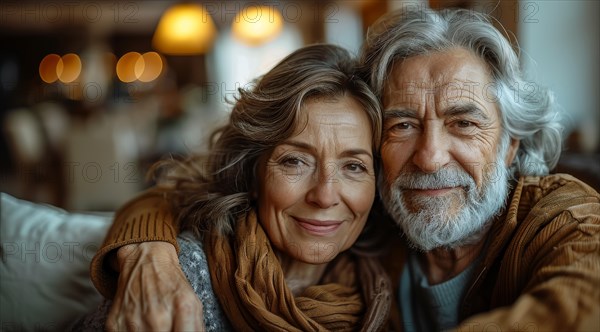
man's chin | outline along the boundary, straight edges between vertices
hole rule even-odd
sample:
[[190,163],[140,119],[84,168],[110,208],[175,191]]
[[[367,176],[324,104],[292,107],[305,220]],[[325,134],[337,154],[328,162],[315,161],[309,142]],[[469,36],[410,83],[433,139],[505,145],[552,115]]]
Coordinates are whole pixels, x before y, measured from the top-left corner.
[[[475,226],[468,219],[442,212],[438,212],[437,216],[432,214],[422,215],[407,214],[399,220],[404,220],[399,225],[407,239],[410,246],[415,249],[423,251],[428,251],[439,248],[450,249],[473,244],[479,242],[487,232],[491,224],[491,220],[479,223],[474,220]],[[442,219],[438,216],[444,216]]]
[[452,219],[458,216],[465,204],[463,200],[456,197],[446,197],[442,198],[438,197],[430,197],[426,199],[420,199],[408,198],[404,195],[403,201],[407,215],[404,217],[412,217],[416,215],[423,215],[423,211],[427,211],[427,215]]

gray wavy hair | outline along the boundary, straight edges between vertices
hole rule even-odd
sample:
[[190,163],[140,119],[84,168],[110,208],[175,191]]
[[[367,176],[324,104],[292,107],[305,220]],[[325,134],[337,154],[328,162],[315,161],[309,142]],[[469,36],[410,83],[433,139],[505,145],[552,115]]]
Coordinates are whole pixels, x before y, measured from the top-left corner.
[[315,98],[334,98],[350,96],[362,106],[369,119],[372,135],[372,146],[375,156],[379,148],[382,132],[382,114],[379,101],[368,85],[357,73],[358,63],[345,49],[334,45],[318,44],[302,48],[289,55],[263,76],[255,81],[250,89],[239,89],[239,94],[234,103],[228,123],[214,133],[209,153],[205,156],[193,156],[183,161],[163,161],[154,166],[151,173],[163,187],[167,187],[166,193],[183,227],[193,229],[199,236],[202,229],[213,228],[225,235],[233,231],[236,218],[254,206],[253,196],[257,185],[257,170],[259,159],[292,135],[298,127],[305,125],[306,119],[303,105]]
[[361,73],[381,99],[387,76],[391,71],[395,62],[405,58],[460,47],[471,51],[485,61],[489,67],[496,86],[495,99],[500,110],[505,135],[521,141],[516,157],[511,166],[512,176],[542,175],[547,174],[557,163],[561,152],[563,127],[561,123],[561,112],[550,91],[525,80],[520,69],[518,57],[508,40],[491,23],[487,15],[463,9],[448,9],[437,12],[430,9],[420,8],[395,11],[382,17],[369,29],[361,56]]

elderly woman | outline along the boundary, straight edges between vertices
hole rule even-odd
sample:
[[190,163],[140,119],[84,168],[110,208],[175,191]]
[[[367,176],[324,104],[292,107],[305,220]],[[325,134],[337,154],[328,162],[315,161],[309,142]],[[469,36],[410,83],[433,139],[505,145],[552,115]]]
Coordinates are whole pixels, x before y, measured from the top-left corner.
[[[381,135],[382,121],[378,101],[364,82],[354,75],[355,63],[343,48],[327,45],[314,45],[298,50],[286,58],[260,79],[252,89],[240,91],[228,124],[219,130],[207,159],[192,158],[183,162],[166,163],[167,170],[160,166],[163,191],[185,230],[178,238],[181,266],[201,301],[207,329],[216,331],[231,327],[240,330],[357,330],[372,331],[381,329],[387,318],[391,295],[390,283],[378,262],[364,256],[365,246],[361,252],[350,250],[363,230],[375,197],[376,155]],[[106,314],[106,307],[82,323],[85,328],[100,327]],[[141,326],[123,326],[135,329]],[[169,330],[183,327],[170,326]]]

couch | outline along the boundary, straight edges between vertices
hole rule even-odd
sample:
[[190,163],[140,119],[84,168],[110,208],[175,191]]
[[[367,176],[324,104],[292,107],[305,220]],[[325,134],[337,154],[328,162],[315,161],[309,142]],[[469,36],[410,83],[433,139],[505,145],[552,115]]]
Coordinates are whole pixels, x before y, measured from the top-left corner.
[[55,207],[21,200],[4,193],[0,193],[0,252],[1,256],[0,275],[0,331],[63,331],[80,316],[93,310],[101,303],[102,297],[93,286],[89,277],[89,265],[92,257],[99,247],[112,220],[112,213],[71,213]]

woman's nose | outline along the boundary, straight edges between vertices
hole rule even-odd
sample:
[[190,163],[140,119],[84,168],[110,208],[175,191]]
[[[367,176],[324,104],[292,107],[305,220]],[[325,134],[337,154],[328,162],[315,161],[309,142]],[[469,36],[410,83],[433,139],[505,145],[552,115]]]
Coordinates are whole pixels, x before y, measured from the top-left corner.
[[323,209],[337,205],[340,201],[339,188],[338,181],[339,183],[337,165],[329,164],[319,170],[311,184],[311,186],[306,195],[306,199],[308,203]]

